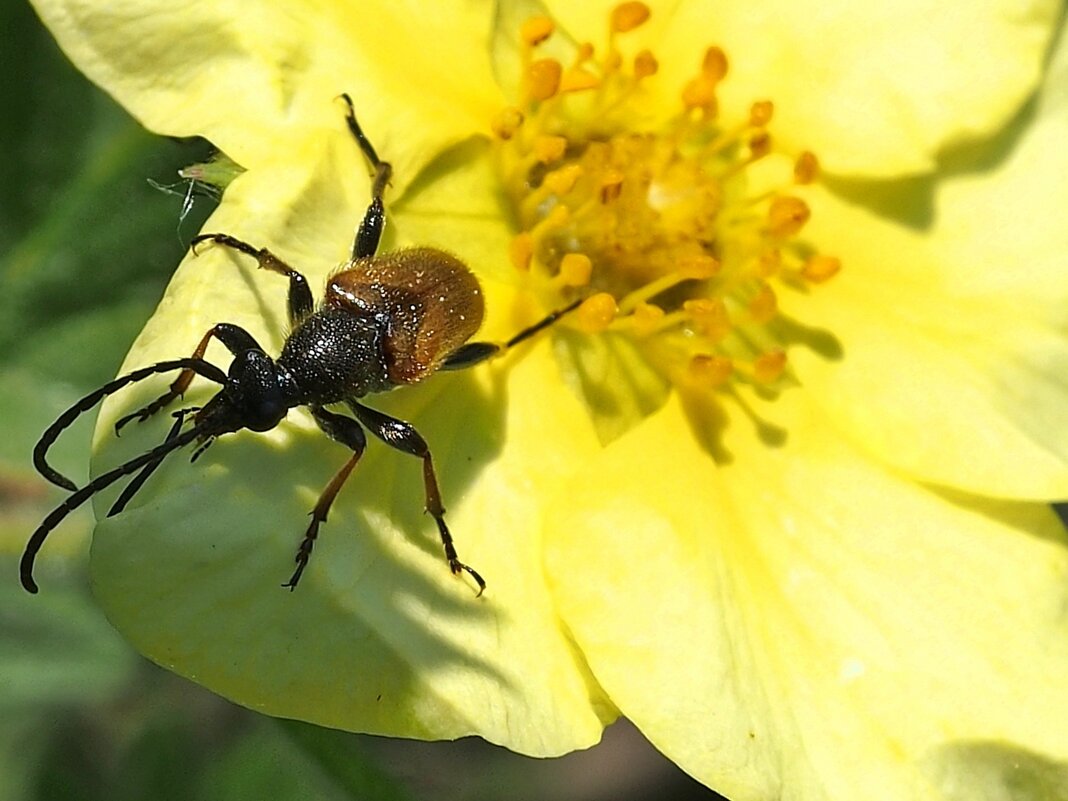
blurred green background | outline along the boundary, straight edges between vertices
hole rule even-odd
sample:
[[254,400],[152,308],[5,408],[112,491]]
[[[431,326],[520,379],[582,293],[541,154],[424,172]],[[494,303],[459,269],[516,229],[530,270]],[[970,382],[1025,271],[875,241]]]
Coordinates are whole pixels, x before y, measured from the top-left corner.
[[[4,579],[0,581],[0,801],[121,799],[541,799],[718,798],[663,759],[625,722],[608,729],[602,746],[551,762],[527,759],[477,741],[421,743],[351,735],[263,717],[229,703],[144,661],[126,645],[97,611],[88,592],[85,568],[91,519],[86,508],[71,517],[50,540],[36,571],[45,591],[32,598],[17,583],[17,561],[30,531],[65,495],[35,474],[29,459],[35,439],[67,405],[115,375],[123,355],[161,296],[169,276],[215,203],[198,195],[189,211],[177,169],[208,157],[208,144],[151,137],[69,65],[30,8],[17,0],[0,0],[0,143],[0,558]],[[92,415],[64,435],[54,450],[56,466],[80,484],[86,478]]]

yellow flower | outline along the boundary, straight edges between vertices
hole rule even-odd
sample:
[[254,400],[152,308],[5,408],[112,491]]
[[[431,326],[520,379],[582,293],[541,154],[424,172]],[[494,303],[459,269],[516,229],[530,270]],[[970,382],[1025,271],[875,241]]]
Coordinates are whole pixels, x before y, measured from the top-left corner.
[[[833,2],[665,3],[647,19],[640,4],[556,3],[545,18],[521,3],[359,4],[100,4],[38,0],[38,10],[71,58],[155,132],[205,136],[245,168],[207,226],[272,249],[318,284],[345,257],[368,196],[366,170],[333,97],[348,91],[377,150],[395,166],[388,245],[431,244],[461,254],[485,283],[489,314],[484,335],[502,338],[569,297],[589,297],[568,326],[498,363],[372,401],[417,426],[433,447],[460,553],[488,579],[484,598],[449,576],[421,507],[419,463],[373,444],[335,508],[298,592],[281,592],[308,508],[345,456],[300,413],[271,434],[225,437],[193,467],[173,458],[123,515],[100,522],[93,539],[92,576],[97,595],[114,624],[147,656],[251,708],[353,730],[438,739],[473,733],[527,754],[551,755],[594,744],[604,725],[623,713],[681,767],[732,799],[905,799],[947,797],[1056,797],[1068,755],[1068,556],[1063,529],[1044,502],[1067,495],[1065,396],[1068,227],[1062,221],[1068,174],[1065,48],[1042,70],[1061,10],[1056,2],[899,3],[884,7]],[[186,354],[216,321],[241,323],[273,354],[284,340],[284,282],[217,248],[182,263],[158,311],[132,349],[125,368]],[[161,390],[144,384],[105,407],[96,437],[100,463],[116,464],[163,436],[157,422],[115,441],[110,423]]]

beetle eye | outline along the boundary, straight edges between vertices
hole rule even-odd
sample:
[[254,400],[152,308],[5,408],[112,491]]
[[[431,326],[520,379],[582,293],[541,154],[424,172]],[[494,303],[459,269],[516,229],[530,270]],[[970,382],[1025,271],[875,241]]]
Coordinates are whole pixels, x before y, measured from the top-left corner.
[[245,425],[250,430],[260,432],[269,430],[277,426],[286,415],[287,408],[282,399],[280,392],[276,391],[269,395],[257,398],[251,406],[244,410]]

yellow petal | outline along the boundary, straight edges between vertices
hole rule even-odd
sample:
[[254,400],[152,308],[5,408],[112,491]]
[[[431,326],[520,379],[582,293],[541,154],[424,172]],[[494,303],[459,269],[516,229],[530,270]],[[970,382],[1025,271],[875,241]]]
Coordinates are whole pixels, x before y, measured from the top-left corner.
[[549,570],[562,613],[602,687],[659,749],[699,779],[735,801],[781,797],[838,801],[930,798],[934,787],[969,786],[967,751],[979,742],[1021,755],[1020,767],[1068,758],[1068,689],[1059,679],[1068,669],[1068,629],[1063,615],[1068,562],[1064,531],[1046,506],[994,502],[929,491],[882,468],[839,438],[803,391],[792,391],[775,403],[747,399],[753,415],[788,432],[782,445],[771,447],[751,419],[734,408],[721,442],[730,462],[719,468],[694,442],[676,402],[613,445],[559,501],[550,522]]
[[[980,493],[1018,498],[1055,499],[1068,496],[1068,429],[1063,425],[1068,394],[1068,284],[1064,269],[1068,235],[1061,213],[1068,200],[1068,156],[1062,144],[1068,137],[1068,106],[1048,93],[1022,134],[1015,131],[995,148],[993,167],[964,170],[934,186],[915,185],[895,201],[902,209],[932,203],[925,193],[934,192],[932,222],[909,226],[831,195],[816,196],[811,236],[841,256],[846,267],[835,280],[806,296],[783,292],[782,307],[796,319],[826,330],[840,341],[840,360],[803,346],[791,350],[791,361],[804,384],[825,408],[832,423],[886,461],[924,479]],[[1068,61],[1068,49],[1064,48],[1049,77],[1050,92],[1060,91]]]
[[[647,25],[622,41],[651,47],[661,65],[658,77],[648,85],[658,95],[674,93],[697,69],[706,46],[719,44],[727,53],[731,68],[719,94],[723,114],[743,118],[754,100],[772,99],[775,104],[774,137],[787,150],[815,149],[827,171],[844,174],[878,176],[931,172],[941,150],[995,132],[1017,112],[1035,87],[1062,8],[1055,0],[963,2],[931,2],[927,0],[879,4],[818,0],[767,0],[746,3],[706,0],[702,2],[650,3],[654,13]],[[547,4],[563,26],[578,38],[603,43],[610,0],[586,3],[551,2]]]
[[358,7],[332,2],[281,5],[250,2],[179,4],[145,0],[103,4],[76,0],[42,0],[34,6],[76,66],[115,97],[150,130],[173,136],[203,135],[247,169],[269,162],[288,148],[301,147],[300,140],[345,127],[336,95],[351,93],[361,122],[383,157],[394,162],[398,191],[441,149],[485,128],[499,104],[490,69],[486,40],[491,19],[488,6],[463,3],[438,4],[431,15],[416,3],[361,3]]
[[[241,433],[223,437],[192,466],[183,455],[171,456],[123,514],[102,521],[94,534],[91,567],[94,591],[113,624],[145,655],[233,700],[260,711],[345,729],[432,739],[477,734],[521,752],[545,756],[591,745],[616,713],[592,679],[555,614],[542,572],[539,501],[546,482],[569,471],[571,458],[597,446],[571,394],[554,385],[547,343],[539,342],[518,362],[432,377],[426,384],[366,402],[414,423],[431,445],[458,550],[485,578],[489,587],[480,599],[471,584],[450,575],[435,528],[425,513],[420,463],[373,440],[324,524],[302,584],[291,594],[280,587],[293,570],[293,558],[318,494],[346,457],[345,449],[327,439],[301,410],[270,434]],[[353,221],[366,200],[349,198],[336,179],[359,158],[341,134],[299,155],[304,168],[267,164],[236,179],[206,230],[228,232],[271,249],[303,270],[315,288],[348,249]],[[243,325],[273,354],[283,337],[286,281],[256,270],[247,258],[210,245],[181,265],[165,298],[131,352],[124,369],[189,353],[206,329],[221,319]],[[166,388],[166,377],[115,397],[103,410],[97,433],[96,474],[160,441],[168,424],[160,418],[130,428],[117,440],[110,428],[115,419]],[[185,404],[205,402],[210,388],[198,380],[185,398]],[[230,358],[214,343],[206,355],[224,367]],[[545,435],[545,424],[571,444],[567,450]],[[114,499],[113,491],[97,503],[101,517]]]

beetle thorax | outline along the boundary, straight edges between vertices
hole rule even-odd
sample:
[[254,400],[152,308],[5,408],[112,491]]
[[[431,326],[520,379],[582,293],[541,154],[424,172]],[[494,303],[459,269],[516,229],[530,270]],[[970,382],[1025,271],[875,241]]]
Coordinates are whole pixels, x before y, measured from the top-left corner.
[[373,314],[356,314],[351,311],[327,307],[311,315],[289,336],[277,361],[290,372],[299,387],[304,402],[317,405],[339,402],[345,399],[386,390],[393,386],[388,382],[382,343],[386,325]]

